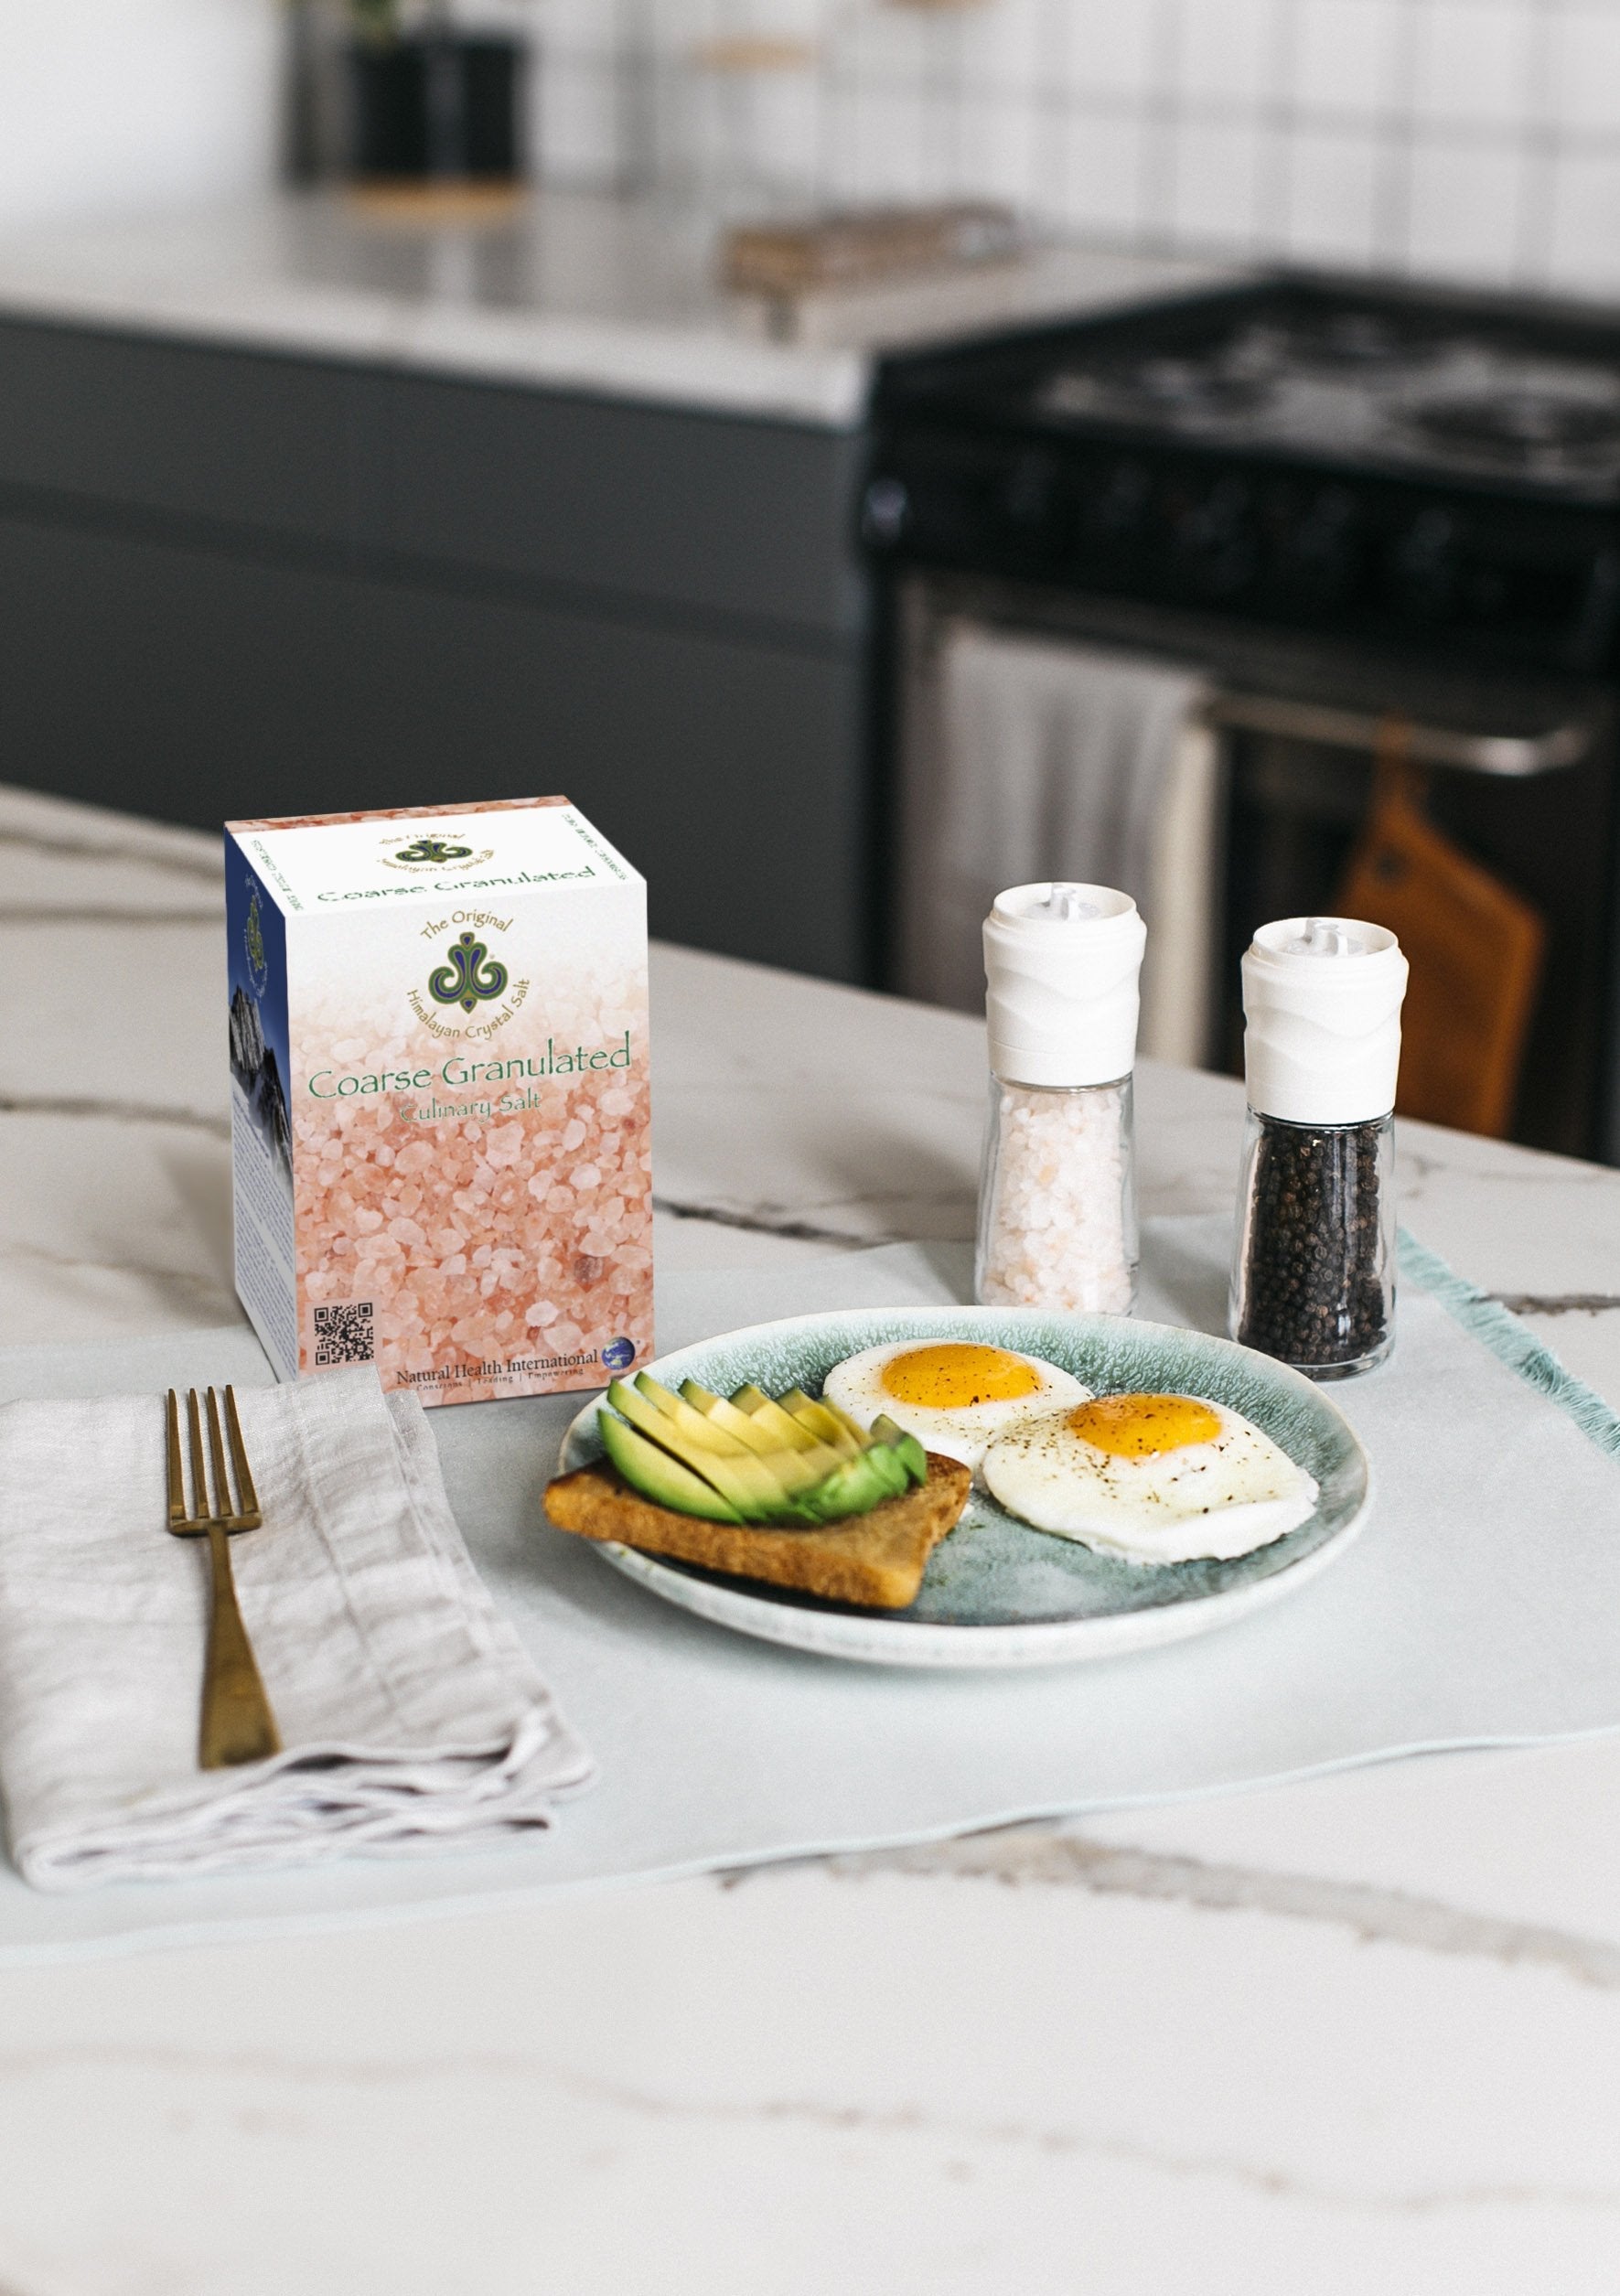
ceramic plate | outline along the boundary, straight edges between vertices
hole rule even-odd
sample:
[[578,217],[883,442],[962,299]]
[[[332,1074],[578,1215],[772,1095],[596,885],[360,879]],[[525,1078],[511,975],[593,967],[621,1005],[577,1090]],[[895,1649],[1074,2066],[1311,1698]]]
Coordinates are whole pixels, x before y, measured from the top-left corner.
[[[797,1384],[814,1396],[832,1366],[861,1349],[894,1340],[959,1339],[1012,1347],[1063,1367],[1097,1391],[1183,1391],[1228,1405],[1253,1421],[1315,1478],[1321,1490],[1315,1513],[1295,1531],[1238,1560],[1139,1567],[1023,1525],[976,1489],[959,1524],[930,1557],[917,1600],[904,1613],[857,1608],[722,1575],[609,1543],[597,1549],[612,1565],[668,1601],[716,1623],[781,1645],[845,1659],[927,1667],[1006,1668],[1101,1657],[1193,1636],[1233,1620],[1308,1582],[1350,1542],[1370,1503],[1370,1465],[1350,1425],[1326,1395],[1298,1373],[1232,1343],[1193,1331],[1112,1316],[1054,1316],[1037,1309],[931,1307],[828,1312],[762,1325],[680,1350],[649,1367],[669,1387],[688,1378],[724,1394],[750,1380],[775,1395]],[[595,1402],[574,1419],[564,1440],[560,1466],[567,1472],[602,1455]]]

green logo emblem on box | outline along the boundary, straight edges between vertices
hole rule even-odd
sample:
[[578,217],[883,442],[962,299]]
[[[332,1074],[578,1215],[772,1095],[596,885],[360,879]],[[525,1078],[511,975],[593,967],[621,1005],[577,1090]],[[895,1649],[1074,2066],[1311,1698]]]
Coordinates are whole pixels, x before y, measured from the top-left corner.
[[447,843],[441,840],[424,835],[396,853],[395,857],[399,862],[415,864],[448,864],[470,858],[474,850],[470,846]]
[[430,974],[427,986],[434,1000],[444,1006],[456,1004],[470,1014],[479,1003],[499,997],[507,990],[509,975],[506,966],[489,957],[486,946],[469,932],[463,932],[447,951],[448,962]]

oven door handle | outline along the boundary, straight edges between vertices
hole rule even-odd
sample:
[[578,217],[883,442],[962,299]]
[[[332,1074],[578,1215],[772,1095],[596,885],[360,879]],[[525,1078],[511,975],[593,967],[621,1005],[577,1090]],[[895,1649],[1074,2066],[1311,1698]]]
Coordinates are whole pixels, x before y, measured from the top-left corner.
[[1577,720],[1529,735],[1488,735],[1291,700],[1246,692],[1221,691],[1209,697],[1203,714],[1218,728],[1267,735],[1333,747],[1377,753],[1397,723],[1402,730],[1404,754],[1415,762],[1506,778],[1529,778],[1576,765],[1592,751],[1598,729],[1592,723]]

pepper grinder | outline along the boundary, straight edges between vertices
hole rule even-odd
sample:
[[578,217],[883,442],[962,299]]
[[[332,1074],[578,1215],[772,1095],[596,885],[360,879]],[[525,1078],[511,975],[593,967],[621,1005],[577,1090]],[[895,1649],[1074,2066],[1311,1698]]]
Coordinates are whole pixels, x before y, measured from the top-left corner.
[[1393,1116],[1408,964],[1392,932],[1369,923],[1330,917],[1284,919],[1261,928],[1242,960],[1248,1104],[1228,1321],[1233,1337],[1320,1380],[1355,1376],[1382,1362],[1393,1346],[1396,1261]]
[[1129,1312],[1134,1301],[1138,1260],[1132,1089],[1139,1006],[1138,980],[1147,930],[1131,898],[1109,887],[1057,883],[1016,886],[999,895],[983,929],[991,1068],[991,1103],[981,1186],[975,1290],[981,1304],[1034,1305],[1062,1312]]

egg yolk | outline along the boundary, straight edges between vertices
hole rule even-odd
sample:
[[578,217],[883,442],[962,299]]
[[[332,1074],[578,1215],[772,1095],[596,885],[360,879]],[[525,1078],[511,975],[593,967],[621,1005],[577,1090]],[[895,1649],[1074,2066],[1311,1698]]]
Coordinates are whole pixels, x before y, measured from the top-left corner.
[[893,1357],[882,1368],[881,1384],[887,1396],[906,1404],[944,1410],[961,1409],[987,1402],[1011,1400],[1037,1392],[1043,1384],[1036,1368],[1017,1356],[996,1347],[967,1343],[943,1343],[909,1350]]
[[1143,1393],[1127,1393],[1098,1398],[1075,1408],[1067,1420],[1070,1431],[1106,1454],[1124,1457],[1142,1457],[1163,1454],[1214,1439],[1221,1431],[1220,1416],[1206,1402],[1184,1396]]

